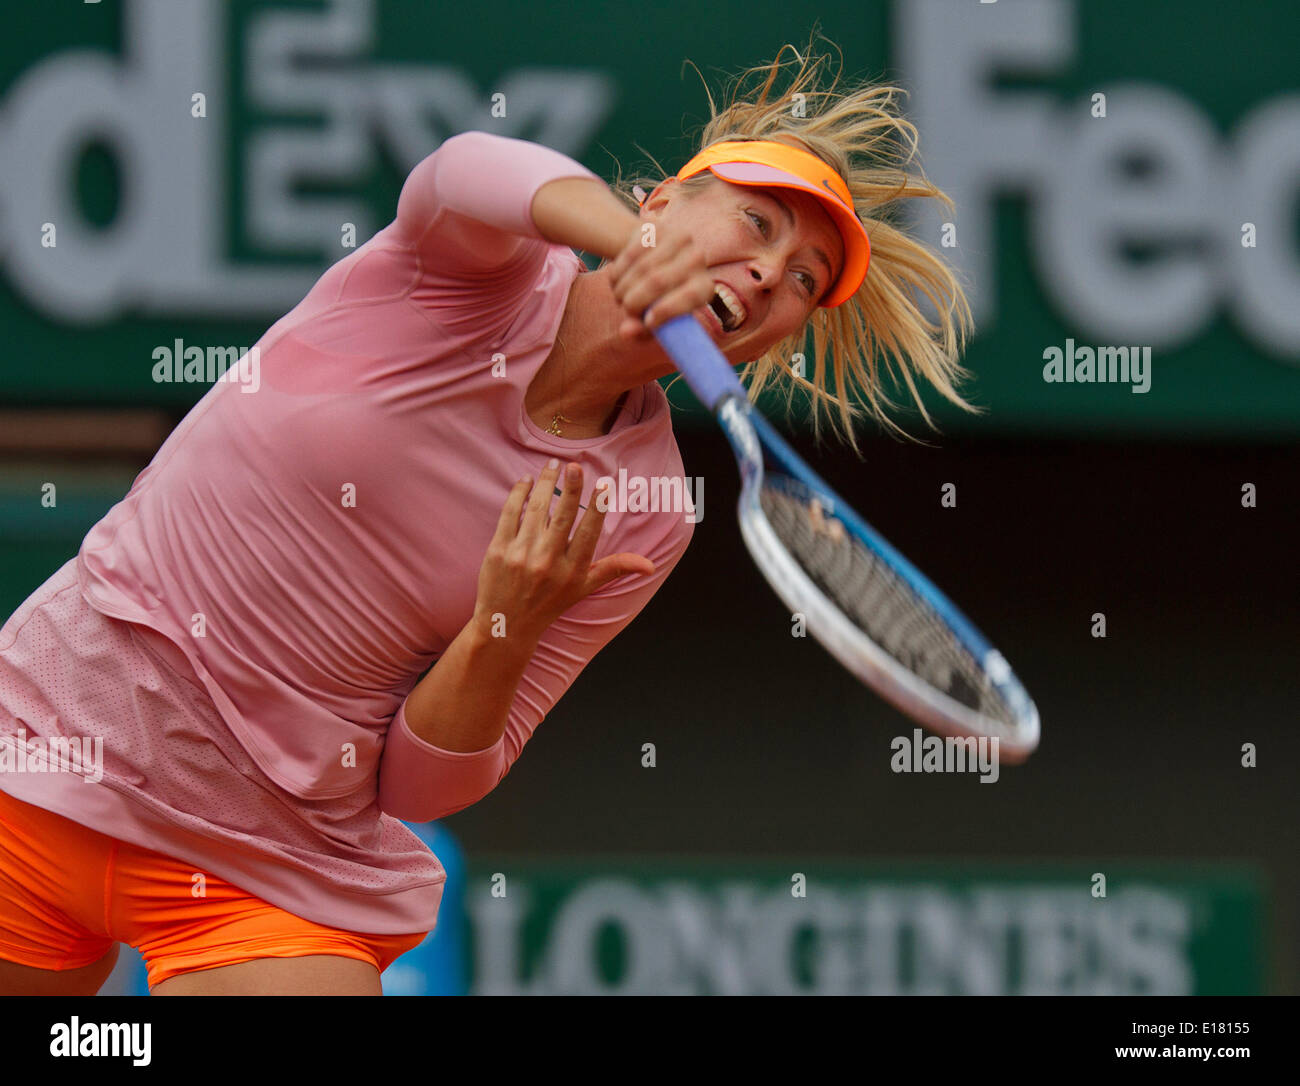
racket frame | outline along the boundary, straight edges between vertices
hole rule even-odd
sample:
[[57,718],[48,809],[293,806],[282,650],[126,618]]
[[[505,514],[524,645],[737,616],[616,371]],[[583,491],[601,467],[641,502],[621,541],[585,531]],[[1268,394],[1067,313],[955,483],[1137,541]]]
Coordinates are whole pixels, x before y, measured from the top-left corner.
[[[787,607],[806,616],[808,629],[845,668],[906,714],[940,735],[999,738],[999,758],[1011,763],[1023,761],[1039,745],[1040,723],[1036,707],[1004,658],[942,592],[831,489],[784,440],[749,401],[744,386],[698,320],[688,313],[657,327],[654,334],[702,403],[712,412],[734,450],[742,481],[737,513],[744,543],[772,588]],[[1015,723],[1011,728],[959,702],[916,675],[882,649],[818,587],[778,539],[762,509],[760,498],[765,475],[764,449],[788,476],[818,495],[824,514],[834,517],[859,538],[945,622],[1011,710]]]
[[[792,611],[804,614],[810,631],[845,668],[902,711],[940,735],[998,737],[1000,757],[1011,763],[1022,761],[1038,746],[1040,728],[1037,710],[1005,660],[978,630],[924,575],[861,518],[799,458],[748,400],[727,396],[716,415],[735,452],[743,481],[737,511],[743,540],[774,592]],[[950,629],[1006,703],[1016,723],[1011,727],[962,704],[912,672],[880,647],[819,588],[776,535],[760,503],[765,471],[761,450],[767,450],[787,473],[818,497],[825,516],[838,519],[870,548]]]

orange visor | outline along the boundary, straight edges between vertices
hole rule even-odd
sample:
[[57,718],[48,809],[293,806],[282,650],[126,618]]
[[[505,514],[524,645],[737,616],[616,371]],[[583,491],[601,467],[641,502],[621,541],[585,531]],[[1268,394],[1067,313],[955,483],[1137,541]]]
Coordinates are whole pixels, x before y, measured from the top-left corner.
[[739,140],[716,143],[693,157],[675,176],[682,181],[707,169],[723,180],[740,185],[790,188],[805,191],[821,200],[842,238],[845,256],[844,267],[839,277],[827,291],[821,307],[837,307],[852,297],[865,279],[870,259],[870,241],[866,229],[856,211],[847,185],[840,175],[817,156],[782,143],[762,140]]

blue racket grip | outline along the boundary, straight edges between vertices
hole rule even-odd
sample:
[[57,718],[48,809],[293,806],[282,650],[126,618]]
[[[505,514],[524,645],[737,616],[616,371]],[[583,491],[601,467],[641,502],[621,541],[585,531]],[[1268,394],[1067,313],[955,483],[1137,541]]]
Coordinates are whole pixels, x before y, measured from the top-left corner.
[[699,400],[712,412],[717,408],[724,398],[735,394],[745,400],[746,393],[734,370],[713,342],[705,329],[693,314],[683,314],[668,321],[653,330],[658,342],[673,361]]

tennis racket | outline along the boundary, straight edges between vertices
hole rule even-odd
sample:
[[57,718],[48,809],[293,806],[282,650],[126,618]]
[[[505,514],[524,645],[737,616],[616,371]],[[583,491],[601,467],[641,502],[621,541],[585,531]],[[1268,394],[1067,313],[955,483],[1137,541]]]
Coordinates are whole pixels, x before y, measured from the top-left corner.
[[702,403],[713,413],[735,452],[742,482],[737,514],[742,536],[755,563],[786,607],[805,616],[807,630],[850,672],[923,726],[942,735],[997,738],[1000,759],[1020,763],[1039,745],[1039,712],[1004,658],[935,586],[860,517],[815,474],[750,403],[735,372],[693,314],[673,318],[654,330],[659,342]]

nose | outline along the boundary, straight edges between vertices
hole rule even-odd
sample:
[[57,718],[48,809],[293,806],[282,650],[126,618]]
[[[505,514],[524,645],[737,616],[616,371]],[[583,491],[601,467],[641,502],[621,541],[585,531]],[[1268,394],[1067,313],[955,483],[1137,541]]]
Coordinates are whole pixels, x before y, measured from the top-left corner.
[[769,258],[756,258],[749,263],[749,273],[761,290],[770,289],[778,274],[776,262]]

